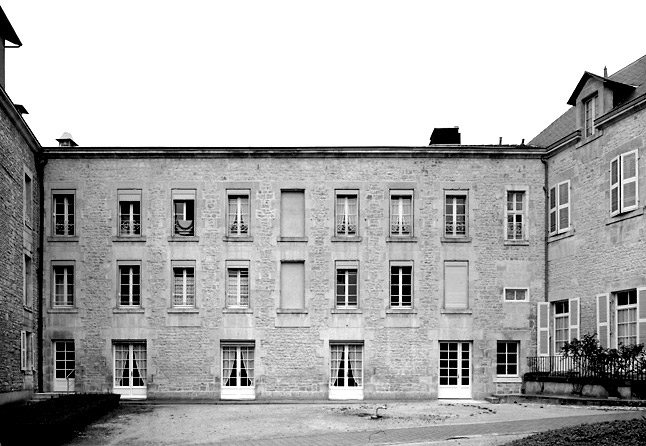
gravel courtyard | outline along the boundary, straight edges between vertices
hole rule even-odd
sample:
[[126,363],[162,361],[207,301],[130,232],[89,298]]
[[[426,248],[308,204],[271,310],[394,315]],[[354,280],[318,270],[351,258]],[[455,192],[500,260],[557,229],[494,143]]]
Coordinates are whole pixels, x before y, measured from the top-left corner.
[[[386,402],[386,409],[379,409],[380,418],[374,420],[376,409],[381,404],[369,402],[353,403],[289,404],[138,404],[122,403],[120,408],[90,426],[69,444],[74,446],[103,445],[195,445],[215,443],[238,442],[275,438],[277,444],[281,444],[280,439],[309,435],[454,424],[486,423],[595,414],[626,409],[614,408],[528,404],[491,404],[484,402],[433,401],[429,402]],[[520,437],[514,436],[499,438],[489,436],[485,438],[454,440],[445,444],[496,445]]]

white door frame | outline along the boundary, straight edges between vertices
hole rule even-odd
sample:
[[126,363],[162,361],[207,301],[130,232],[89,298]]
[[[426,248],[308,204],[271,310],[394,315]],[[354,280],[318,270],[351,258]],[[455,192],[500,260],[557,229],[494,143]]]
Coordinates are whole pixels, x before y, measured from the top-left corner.
[[[75,344],[73,340],[59,340],[53,342],[53,360],[54,364],[53,371],[53,392],[75,392]],[[72,349],[65,348],[62,352],[64,356],[63,362],[64,366],[63,370],[64,377],[57,377],[58,367],[58,348],[59,344],[63,345],[64,344],[71,345]],[[67,363],[70,362],[69,357],[69,352],[74,353],[73,365],[74,363],[74,368],[67,370]]]
[[472,398],[472,345],[470,341],[440,341],[439,346],[439,365],[438,372],[439,376],[438,383],[438,399],[468,399]]
[[[145,399],[147,396],[147,344],[144,342],[114,342],[112,347],[113,359],[113,392],[121,395],[122,399]],[[128,368],[127,385],[118,384],[117,371],[117,346],[127,346],[127,355],[125,364]],[[141,376],[135,378],[134,374],[135,368],[133,367],[134,363],[133,351],[135,346],[143,346],[143,352],[145,357],[143,359],[144,367],[137,366],[137,372],[140,373],[142,369],[146,372]],[[134,385],[134,379],[141,379],[144,385]],[[127,369],[119,368],[122,373]],[[139,361],[143,360],[140,356]]]

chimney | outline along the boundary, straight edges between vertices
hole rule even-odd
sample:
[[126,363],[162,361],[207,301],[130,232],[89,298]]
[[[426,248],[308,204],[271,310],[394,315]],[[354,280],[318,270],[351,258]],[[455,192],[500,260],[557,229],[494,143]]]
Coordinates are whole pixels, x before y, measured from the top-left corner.
[[59,147],[75,147],[79,145],[72,139],[72,135],[68,132],[64,132],[61,136],[61,137],[56,139],[59,143]]
[[[22,44],[2,8],[0,6],[0,84],[4,90],[5,86],[5,48],[16,48],[22,46]],[[8,43],[12,43],[14,45],[8,45]]]
[[604,66],[604,78],[607,78],[608,77],[607,66]]
[[461,144],[461,135],[459,131],[459,127],[457,126],[451,128],[434,128],[431,136],[429,145],[444,144]]

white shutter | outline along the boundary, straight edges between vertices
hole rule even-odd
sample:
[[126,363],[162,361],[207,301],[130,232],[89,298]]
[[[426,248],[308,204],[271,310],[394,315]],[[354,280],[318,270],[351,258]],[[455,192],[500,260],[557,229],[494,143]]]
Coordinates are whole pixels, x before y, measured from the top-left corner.
[[638,321],[637,340],[637,344],[646,342],[646,288],[637,288],[637,307]]
[[570,182],[566,181],[558,185],[558,233],[569,229],[570,225]]
[[621,155],[621,211],[625,212],[636,209],[638,201],[637,172],[637,150]]
[[537,302],[537,356],[549,356],[549,316],[550,302]]
[[20,365],[22,371],[25,371],[27,367],[27,335],[26,331],[21,331],[20,344],[20,349],[21,367]]
[[609,320],[610,316],[609,301],[609,294],[601,294],[596,296],[597,308],[597,333],[601,347],[609,348],[610,344],[610,333]]
[[33,371],[34,369],[35,371],[35,356],[34,341],[34,337],[35,337],[32,332],[28,337],[29,341],[29,349],[30,356],[29,361],[30,361],[29,365],[29,369]]
[[620,157],[616,157],[611,161],[610,170],[610,195],[611,215],[615,215],[619,213],[620,209],[620,168],[619,170],[620,162]]
[[549,234],[553,235],[557,233],[557,206],[556,187],[550,188],[549,199]]
[[448,310],[453,309],[468,309],[468,262],[460,261],[447,261],[445,264],[444,291],[445,295],[444,308]]
[[569,322],[570,342],[574,339],[580,339],[580,298],[569,299]]

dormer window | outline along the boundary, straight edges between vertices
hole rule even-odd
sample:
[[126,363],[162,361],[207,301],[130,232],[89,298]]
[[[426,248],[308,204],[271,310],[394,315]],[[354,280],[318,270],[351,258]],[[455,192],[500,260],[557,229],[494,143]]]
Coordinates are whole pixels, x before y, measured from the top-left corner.
[[584,134],[586,138],[591,136],[595,134],[594,119],[596,118],[598,110],[598,95],[595,94],[594,96],[587,99],[583,101],[584,113]]

